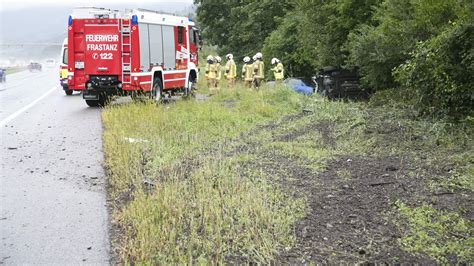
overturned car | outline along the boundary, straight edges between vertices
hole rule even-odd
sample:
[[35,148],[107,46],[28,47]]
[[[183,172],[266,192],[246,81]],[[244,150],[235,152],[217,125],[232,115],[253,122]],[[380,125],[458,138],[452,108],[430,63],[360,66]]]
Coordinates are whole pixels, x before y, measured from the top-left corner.
[[343,98],[350,99],[363,99],[368,98],[369,94],[368,90],[363,90],[359,85],[359,77],[358,73],[357,68],[351,69],[344,69],[336,67],[329,66],[321,69],[318,74],[313,77],[313,81],[316,87],[316,91],[320,94],[327,97],[331,99]]

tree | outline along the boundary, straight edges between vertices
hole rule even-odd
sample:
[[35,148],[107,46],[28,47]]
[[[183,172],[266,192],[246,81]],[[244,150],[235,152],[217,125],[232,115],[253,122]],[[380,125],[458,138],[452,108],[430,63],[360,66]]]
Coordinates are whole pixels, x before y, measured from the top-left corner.
[[[286,75],[291,76],[309,77],[315,74],[312,64],[312,59],[304,56],[305,55],[301,39],[299,38],[300,22],[303,18],[303,14],[298,11],[294,11],[288,13],[277,28],[270,36],[266,38],[263,50],[264,54],[270,55],[279,59],[283,62],[286,71]],[[272,76],[271,72],[268,70],[268,75]]]
[[300,37],[302,41],[303,47],[302,51],[307,58],[311,58],[313,67],[318,68],[330,65],[337,66],[341,66],[345,64],[349,52],[344,49],[348,34],[357,27],[362,24],[370,23],[374,7],[379,4],[382,0],[339,0],[335,1],[319,0],[299,0],[296,8],[302,12],[303,16],[301,23]]
[[220,54],[233,53],[236,58],[240,59],[246,55],[251,56],[262,50],[265,39],[277,28],[277,20],[285,15],[288,10],[292,8],[292,1],[286,0],[280,1],[270,0],[252,1],[248,0],[236,1],[216,1],[194,0],[198,6],[197,11],[197,20],[203,30],[204,37],[213,45],[218,45]]
[[231,30],[232,22],[230,16],[231,8],[235,5],[232,5],[228,2],[207,1],[201,0],[195,0],[194,3],[198,5],[196,13],[198,22],[203,34],[203,37],[211,42],[216,45],[221,46],[225,45],[227,40],[230,36],[232,32]]
[[400,84],[417,92],[422,99],[419,107],[427,110],[431,108],[440,109],[449,113],[465,113],[472,108],[472,77],[474,55],[472,55],[472,26],[474,22],[474,2],[470,0],[286,0],[279,1],[271,0],[252,1],[248,0],[217,2],[212,1],[196,0],[198,7],[198,20],[203,27],[205,35],[211,43],[219,46],[220,51],[225,53],[232,52],[239,60],[245,55],[251,55],[263,49],[267,64],[272,57],[277,57],[283,61],[289,75],[310,77],[319,68],[327,66],[359,67],[363,85],[372,89],[397,88]]
[[417,96],[416,106],[424,113],[429,114],[448,115],[452,117],[471,115],[474,113],[474,81],[471,74],[474,73],[474,49],[472,41],[474,37],[474,23],[467,21],[459,21],[461,22],[453,23],[438,35],[426,41],[418,43],[414,51],[410,54],[410,58],[403,64],[396,68],[394,72],[396,80],[403,86],[414,91]]
[[348,42],[346,46],[349,55],[347,64],[359,66],[363,77],[363,81],[365,85],[376,89],[393,87],[397,86],[392,74],[393,69],[407,60],[410,52],[414,49],[417,42],[426,40],[440,32],[447,26],[449,21],[456,21],[461,17],[465,16],[464,0],[385,0],[381,5],[377,7],[373,18],[375,23],[362,25],[348,35]]

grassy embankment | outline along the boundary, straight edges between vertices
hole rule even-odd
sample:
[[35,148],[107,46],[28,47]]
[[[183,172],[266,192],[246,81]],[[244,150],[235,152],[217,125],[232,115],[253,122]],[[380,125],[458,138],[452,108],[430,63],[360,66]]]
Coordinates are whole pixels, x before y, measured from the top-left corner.
[[[140,103],[111,107],[102,114],[105,126],[104,143],[110,188],[109,193],[113,203],[113,221],[121,233],[115,238],[120,259],[124,261],[169,263],[231,261],[269,262],[296,246],[294,224],[311,211],[306,202],[313,195],[304,188],[313,185],[321,191],[334,189],[332,184],[325,188],[317,176],[334,169],[334,181],[353,186],[361,182],[354,177],[364,169],[351,168],[327,169],[328,162],[342,158],[363,158],[368,162],[378,162],[390,158],[400,163],[400,169],[388,183],[409,190],[402,196],[387,188],[373,187],[373,193],[381,193],[388,206],[379,213],[390,224],[396,224],[400,237],[393,244],[410,253],[427,256],[439,262],[472,262],[472,221],[468,215],[469,197],[473,195],[473,164],[472,125],[420,119],[412,109],[388,104],[385,98],[383,107],[377,104],[377,96],[370,104],[358,103],[329,102],[317,96],[305,98],[285,89],[263,89],[258,93],[239,88],[233,91],[225,90],[205,101],[184,101],[156,106],[152,103]],[[326,249],[337,258],[343,256],[337,245],[324,244]],[[302,176],[307,185],[297,187],[291,186]],[[371,228],[365,228],[364,234],[372,244]],[[454,197],[442,203],[438,195],[450,195]],[[375,247],[371,254],[385,253]],[[404,258],[394,258],[389,261],[398,262]],[[361,206],[364,211],[374,206]],[[369,190],[362,186],[361,194]]]
[[[277,187],[256,171],[251,177],[243,177],[238,170],[240,156],[224,158],[223,151],[219,146],[260,123],[265,123],[301,109],[303,98],[284,89],[255,92],[239,89],[214,96],[209,101],[181,101],[157,106],[153,103],[133,104],[110,108],[104,112],[103,119],[105,126],[104,141],[107,168],[109,169],[110,197],[115,200],[113,219],[123,231],[120,241],[122,260],[162,262],[222,261],[236,256],[245,257],[253,261],[268,261],[277,250],[292,245],[292,223],[302,215],[302,201],[289,198]],[[144,143],[130,143],[124,138],[145,139]]]

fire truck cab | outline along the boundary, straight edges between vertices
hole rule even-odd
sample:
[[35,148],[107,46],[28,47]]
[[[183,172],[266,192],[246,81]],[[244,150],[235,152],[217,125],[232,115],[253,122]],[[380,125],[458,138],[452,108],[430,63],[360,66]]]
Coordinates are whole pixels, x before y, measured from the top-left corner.
[[64,91],[66,95],[72,95],[73,91],[69,89],[68,84],[68,46],[67,37],[63,42],[62,48],[61,51],[61,59],[59,67],[59,72],[60,84]]
[[199,32],[192,20],[186,17],[180,17],[142,9],[137,9],[121,11],[99,8],[75,8],[68,20],[68,86],[74,90],[81,90],[88,106],[103,106],[109,97],[115,95],[137,95],[146,93],[152,98],[159,100],[165,96],[169,96],[179,93],[186,95],[191,93],[198,79],[198,72]]

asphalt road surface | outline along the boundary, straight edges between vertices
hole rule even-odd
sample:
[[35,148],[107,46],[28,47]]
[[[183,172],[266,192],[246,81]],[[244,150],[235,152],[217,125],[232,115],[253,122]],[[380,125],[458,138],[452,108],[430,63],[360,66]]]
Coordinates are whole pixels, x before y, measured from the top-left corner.
[[1,171],[0,185],[0,264],[10,265],[25,264],[109,264],[110,260],[109,256],[108,217],[106,203],[104,171],[101,164],[103,159],[101,135],[102,131],[100,109],[87,107],[80,94],[66,96],[58,84],[58,68],[50,68],[37,73],[21,72],[8,75],[6,84],[0,84]]

